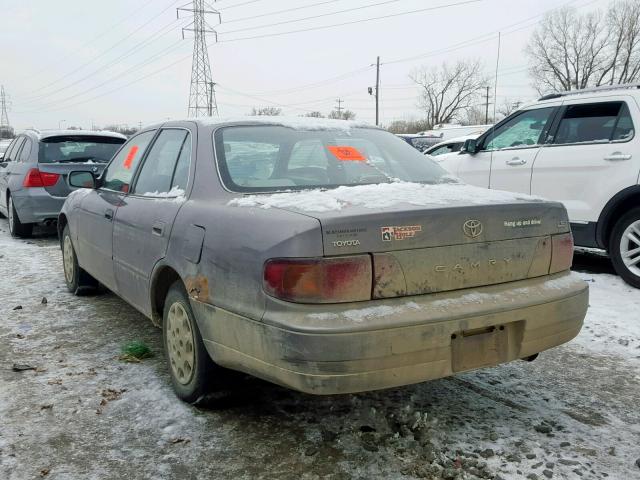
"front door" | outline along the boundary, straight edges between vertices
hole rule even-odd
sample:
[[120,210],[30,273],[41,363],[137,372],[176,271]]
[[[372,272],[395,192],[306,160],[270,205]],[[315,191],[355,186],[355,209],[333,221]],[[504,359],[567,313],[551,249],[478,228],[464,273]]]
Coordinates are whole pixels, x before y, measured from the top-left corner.
[[121,296],[149,315],[151,306],[149,292],[151,274],[156,263],[165,256],[174,220],[185,199],[192,147],[192,136],[188,130],[179,128],[169,128],[161,130],[146,156],[138,174],[132,191],[124,200],[118,209],[114,224],[114,261],[117,289]]
[[567,101],[563,109],[561,118],[551,144],[543,149],[535,162],[532,179],[532,193],[564,203],[571,221],[581,223],[597,222],[601,211],[608,201],[620,191],[632,185],[636,185],[640,166],[640,156],[637,152],[640,146],[632,118],[640,118],[640,110],[632,97],[623,95],[610,95],[606,99],[588,98]]
[[155,134],[155,131],[147,131],[134,137],[126,143],[113,159],[102,175],[100,188],[89,192],[80,202],[78,214],[78,230],[77,251],[79,264],[93,276],[110,289],[117,292],[113,262],[113,220],[129,189],[134,173],[147,146]]

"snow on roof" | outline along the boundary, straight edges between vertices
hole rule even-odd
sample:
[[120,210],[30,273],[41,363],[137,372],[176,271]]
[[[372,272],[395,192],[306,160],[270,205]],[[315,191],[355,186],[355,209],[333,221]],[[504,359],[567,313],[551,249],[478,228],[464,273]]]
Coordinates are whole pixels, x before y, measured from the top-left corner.
[[358,206],[370,209],[381,209],[403,204],[420,206],[437,205],[445,205],[454,203],[471,204],[510,203],[521,201],[542,201],[542,198],[521,194],[481,188],[460,183],[435,184],[423,184],[408,182],[396,182],[371,185],[343,186],[332,189],[317,189],[267,194],[257,194],[236,198],[228,202],[229,206],[247,207],[295,209],[300,211],[315,212],[339,211],[348,206]]
[[83,136],[106,137],[112,137],[124,139],[128,139],[126,136],[116,132],[101,130],[102,131],[80,130],[70,130],[66,129],[64,130],[60,129],[58,130],[44,130],[42,131],[32,130],[39,139],[41,140],[52,137],[63,136]]
[[282,126],[298,130],[340,130],[347,131],[353,128],[380,128],[365,122],[307,117],[283,116],[240,116],[238,117],[229,117],[225,118],[209,117],[192,118],[180,120],[171,120],[181,122],[192,121],[204,126],[215,126],[233,124],[248,124],[273,125]]

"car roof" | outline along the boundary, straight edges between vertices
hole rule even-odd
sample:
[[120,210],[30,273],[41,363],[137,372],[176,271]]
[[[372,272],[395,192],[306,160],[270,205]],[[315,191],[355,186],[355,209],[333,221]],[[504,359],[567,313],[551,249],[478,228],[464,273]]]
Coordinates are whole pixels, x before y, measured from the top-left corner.
[[366,122],[308,117],[280,116],[242,116],[238,117],[204,117],[181,119],[177,119],[150,125],[143,130],[187,123],[187,122],[194,123],[202,127],[215,127],[241,125],[261,125],[282,126],[298,130],[348,130],[352,128],[359,128],[382,129]]
[[41,130],[29,129],[20,133],[34,137],[38,141],[53,137],[66,136],[83,136],[102,137],[117,138],[125,140],[128,138],[124,135],[116,132],[109,131],[73,130],[64,129],[48,130]]
[[618,85],[603,85],[598,87],[562,92],[556,92],[545,95],[536,100],[521,106],[518,110],[524,110],[549,103],[557,104],[558,101],[565,100],[579,99],[583,97],[595,98],[606,97],[617,94],[624,94],[631,95],[636,97],[640,96],[640,84],[622,84]]

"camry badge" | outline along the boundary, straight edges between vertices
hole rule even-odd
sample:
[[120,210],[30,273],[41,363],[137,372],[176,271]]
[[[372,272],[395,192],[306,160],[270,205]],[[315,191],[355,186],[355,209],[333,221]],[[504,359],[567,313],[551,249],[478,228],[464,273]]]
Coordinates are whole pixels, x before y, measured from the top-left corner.
[[483,226],[481,222],[477,220],[471,219],[466,221],[463,225],[463,231],[466,236],[470,238],[475,238],[481,235],[483,231]]

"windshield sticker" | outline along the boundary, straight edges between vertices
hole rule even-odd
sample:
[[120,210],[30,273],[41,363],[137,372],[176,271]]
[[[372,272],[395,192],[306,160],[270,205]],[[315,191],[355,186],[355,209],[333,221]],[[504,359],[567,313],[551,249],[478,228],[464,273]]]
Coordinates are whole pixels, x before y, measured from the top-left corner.
[[124,168],[128,170],[131,169],[133,161],[138,151],[139,147],[137,145],[133,145],[135,146],[132,146],[127,155],[125,159],[123,164]]
[[340,161],[366,161],[366,157],[360,152],[356,148],[349,146],[328,146],[329,151]]
[[411,225],[409,226],[393,226],[381,227],[382,241],[388,242],[394,240],[404,240],[408,238],[413,238],[418,233],[422,231],[422,225]]

